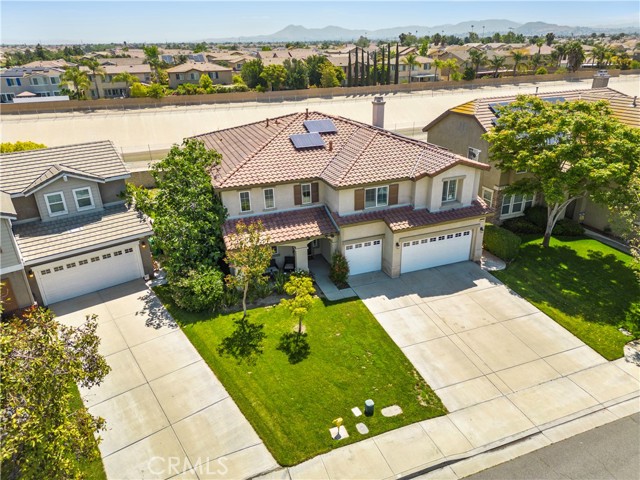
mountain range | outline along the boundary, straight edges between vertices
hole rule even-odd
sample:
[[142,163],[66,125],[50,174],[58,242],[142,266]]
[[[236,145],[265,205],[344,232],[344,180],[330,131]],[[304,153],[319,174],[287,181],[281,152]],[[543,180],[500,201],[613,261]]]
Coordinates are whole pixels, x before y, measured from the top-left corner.
[[523,24],[503,19],[485,19],[487,20],[468,21],[452,24],[428,26],[411,25],[374,30],[356,29],[347,29],[337,26],[329,26],[321,28],[309,28],[299,25],[290,25],[273,34],[227,38],[216,38],[204,39],[209,42],[289,42],[351,41],[363,36],[373,40],[382,40],[397,39],[401,33],[410,33],[418,36],[431,35],[438,33],[461,36],[473,31],[481,35],[491,35],[497,32],[504,34],[511,30],[516,34],[520,33],[526,36],[541,35],[552,32],[558,36],[581,35],[596,33],[631,33],[640,31],[637,25],[603,26],[599,27],[571,26],[552,24],[541,22],[528,22]]

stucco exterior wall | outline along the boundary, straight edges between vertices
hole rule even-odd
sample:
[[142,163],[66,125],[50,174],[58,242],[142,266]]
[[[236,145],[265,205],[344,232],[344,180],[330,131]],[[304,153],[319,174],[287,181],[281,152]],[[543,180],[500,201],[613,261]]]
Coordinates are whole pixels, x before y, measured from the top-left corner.
[[[479,186],[479,178],[480,170],[464,165],[458,165],[445,171],[431,179],[432,187],[430,190],[430,196],[427,201],[427,208],[433,212],[470,205],[472,201],[476,199]],[[457,201],[442,203],[443,181],[450,179],[457,179],[459,180],[458,187]],[[462,179],[462,185],[459,184]]]

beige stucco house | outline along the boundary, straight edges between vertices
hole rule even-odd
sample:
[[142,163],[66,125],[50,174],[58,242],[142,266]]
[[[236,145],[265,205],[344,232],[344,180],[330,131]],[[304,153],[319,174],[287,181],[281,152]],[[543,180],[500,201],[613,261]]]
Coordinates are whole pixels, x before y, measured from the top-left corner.
[[233,69],[212,63],[185,63],[169,69],[168,68],[167,73],[169,77],[169,84],[170,88],[175,89],[180,85],[185,83],[198,85],[202,75],[208,75],[214,84],[230,85],[232,82]]
[[147,84],[151,83],[151,69],[149,64],[135,64],[133,65],[103,65],[104,76],[95,74],[90,71],[87,71],[91,83],[90,90],[90,96],[93,98],[115,98],[128,97],[131,85],[121,81],[114,81],[119,74],[126,72],[137,78],[141,83]]
[[239,220],[247,222],[262,221],[273,246],[276,263],[281,268],[288,264],[298,269],[308,269],[308,257],[321,256],[329,262],[334,251],[342,252],[349,262],[351,275],[382,270],[393,278],[412,271],[455,262],[480,259],[485,218],[490,210],[477,195],[481,174],[488,166],[438,147],[387,131],[382,128],[384,103],[380,97],[374,103],[375,126],[316,112],[298,113],[197,136],[210,148],[222,153],[222,162],[212,173],[212,182],[228,211],[228,219],[224,226],[226,248],[233,248],[229,238]]
[[12,299],[4,305],[7,311],[23,308],[32,304],[34,300],[45,305],[153,274],[153,267],[148,246],[148,237],[153,233],[148,221],[135,211],[128,209],[120,195],[125,188],[125,180],[130,175],[112,142],[105,141],[5,154],[0,157],[3,167],[3,174],[0,180],[2,206],[0,216],[2,231],[2,256],[0,280],[4,285],[3,296]]
[[44,67],[37,66],[35,67],[16,67],[0,71],[0,80],[1,84],[0,93],[0,103],[11,103],[15,97],[26,94],[31,96],[43,97],[60,96],[62,86],[60,76],[65,72],[62,68],[43,66]]
[[[527,175],[527,172],[502,171],[492,165],[488,154],[489,144],[481,136],[492,129],[496,120],[495,106],[507,104],[515,100],[515,96],[476,99],[448,110],[424,127],[423,131],[428,132],[428,141],[444,147],[456,153],[478,161],[491,167],[483,171],[478,193],[488,205],[495,207],[495,216],[492,220],[497,222],[523,215],[525,208],[544,199],[531,196],[503,195],[502,191],[509,185],[521,177]],[[567,101],[578,100],[593,101],[604,100],[609,103],[614,115],[622,122],[631,126],[640,127],[640,110],[635,99],[609,88],[595,88],[586,90],[577,90],[554,93],[546,93],[539,96],[550,101]],[[609,222],[607,210],[586,198],[573,202],[567,209],[565,217],[574,219],[601,230],[607,226]]]

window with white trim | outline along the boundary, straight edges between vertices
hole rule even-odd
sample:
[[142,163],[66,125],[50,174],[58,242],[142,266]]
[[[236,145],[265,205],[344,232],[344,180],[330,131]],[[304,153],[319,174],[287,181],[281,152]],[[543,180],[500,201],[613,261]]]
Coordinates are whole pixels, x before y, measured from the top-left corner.
[[388,186],[369,188],[365,190],[365,208],[370,208],[384,206],[388,206]]
[[501,216],[519,214],[523,212],[527,208],[532,206],[533,202],[533,195],[523,195],[519,194],[515,195],[504,195],[501,210]]
[[91,209],[95,207],[90,187],[84,187],[82,188],[74,189],[73,194],[75,201],[77,210],[80,211]]
[[483,187],[482,190],[482,196],[483,200],[487,203],[488,206],[493,206],[493,196],[494,194],[493,190]]
[[243,191],[245,192],[240,192],[240,206],[241,212],[247,212],[251,211],[251,205],[250,192],[248,191]]
[[272,188],[268,188],[263,190],[264,200],[264,205],[265,209],[271,209],[275,208],[275,200],[274,189]]
[[63,192],[56,192],[52,193],[46,194],[44,196],[48,211],[50,216],[56,216],[66,214],[68,213],[64,197]]
[[457,200],[458,179],[443,180],[442,202],[452,202]]
[[308,204],[312,203],[312,192],[311,185],[312,184],[309,183],[305,184],[301,184],[301,196],[302,204]]

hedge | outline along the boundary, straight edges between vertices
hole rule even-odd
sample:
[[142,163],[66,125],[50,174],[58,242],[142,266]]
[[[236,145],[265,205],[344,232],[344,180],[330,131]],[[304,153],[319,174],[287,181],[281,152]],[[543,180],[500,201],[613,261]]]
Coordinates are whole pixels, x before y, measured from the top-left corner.
[[486,224],[484,235],[484,248],[505,261],[511,261],[517,256],[521,242],[520,237],[513,233],[503,228],[490,224]]

